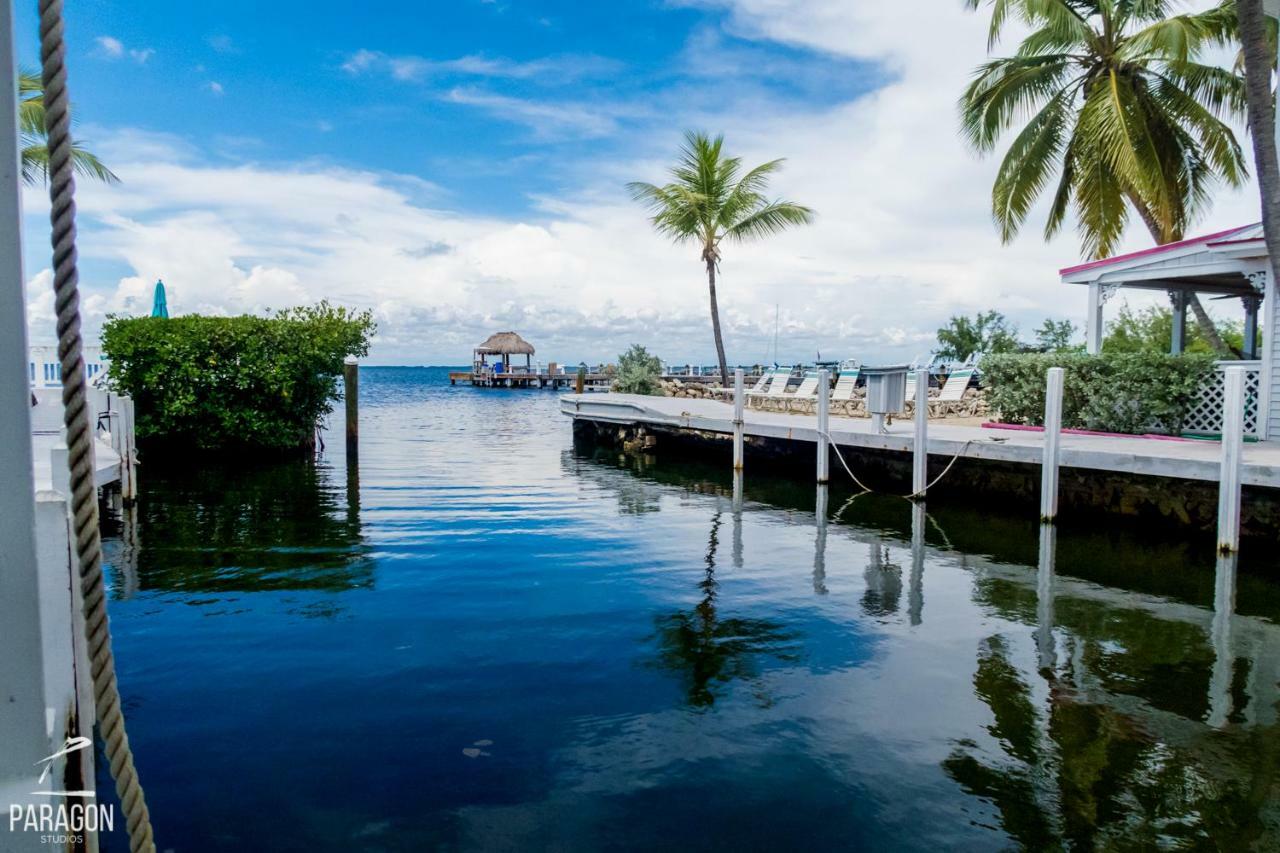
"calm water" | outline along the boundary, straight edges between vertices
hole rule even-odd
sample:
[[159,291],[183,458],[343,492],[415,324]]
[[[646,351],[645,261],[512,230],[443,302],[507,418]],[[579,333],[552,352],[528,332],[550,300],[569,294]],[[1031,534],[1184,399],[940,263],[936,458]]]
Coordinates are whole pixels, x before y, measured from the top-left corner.
[[177,851],[992,849],[1280,848],[1280,733],[1277,729],[1280,595],[1274,563],[1241,566],[1236,582],[1202,545],[1064,529],[1049,565],[1032,524],[952,506],[913,514],[910,503],[832,488],[823,512],[815,490],[748,473],[738,510],[726,465],[630,461],[575,445],[553,394],[449,388],[441,370],[365,369],[359,471],[347,465],[336,435],[321,460],[236,471],[151,461],[135,520],[110,539],[112,623],[131,736],[162,848]]

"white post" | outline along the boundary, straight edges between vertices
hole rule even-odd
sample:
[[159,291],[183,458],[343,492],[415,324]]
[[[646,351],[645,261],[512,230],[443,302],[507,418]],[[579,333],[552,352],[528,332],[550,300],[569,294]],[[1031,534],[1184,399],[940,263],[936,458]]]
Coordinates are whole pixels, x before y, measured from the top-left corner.
[[918,369],[915,374],[915,434],[913,446],[913,466],[912,497],[917,500],[924,499],[927,482],[928,458],[927,427],[928,417],[928,380],[929,374],[927,369]]
[[817,463],[816,478],[818,483],[827,483],[829,479],[829,436],[830,372],[826,369],[820,369],[818,373],[817,420],[818,435],[817,440]]
[[[62,731],[53,732],[57,722],[46,712],[45,641],[50,629],[43,624],[36,542],[36,521],[25,304],[22,254],[15,56],[13,50],[12,3],[0,3],[0,69],[5,77],[0,89],[0,484],[0,543],[0,673],[0,802],[17,806],[39,800],[48,805],[50,798],[30,796],[40,775],[36,765],[56,750],[50,744],[62,742]],[[4,850],[20,851],[46,849],[39,832],[9,832],[4,826]],[[64,673],[68,685],[73,675]]]
[[1062,368],[1055,367],[1048,370],[1047,375],[1042,472],[1042,482],[1040,515],[1042,523],[1053,523],[1058,513],[1058,494],[1060,443],[1060,435],[1062,423],[1062,404],[1064,373]]
[[121,407],[122,439],[122,446],[124,450],[121,463],[122,487],[121,496],[124,503],[129,504],[135,500],[137,495],[136,469],[137,457],[135,426],[135,406],[131,397],[123,396],[118,399]]
[[1086,348],[1088,353],[1095,355],[1101,353],[1101,347],[1103,328],[1103,311],[1102,288],[1101,284],[1094,282],[1089,285],[1089,303],[1086,324]]
[[1244,395],[1246,368],[1230,367],[1225,372],[1223,411],[1223,429],[1221,443],[1221,462],[1218,516],[1218,549],[1221,554],[1238,552],[1241,518],[1241,462],[1243,438]]
[[734,410],[733,459],[733,467],[735,471],[741,471],[744,466],[744,405],[745,401],[744,384],[744,370],[740,367],[735,369],[734,376]]

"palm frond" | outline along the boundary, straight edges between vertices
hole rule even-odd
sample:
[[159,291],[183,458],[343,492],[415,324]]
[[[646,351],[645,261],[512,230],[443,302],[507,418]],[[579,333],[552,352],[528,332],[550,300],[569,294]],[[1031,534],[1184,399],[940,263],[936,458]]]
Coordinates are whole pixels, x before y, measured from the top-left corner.
[[1070,96],[1064,91],[1050,101],[1024,128],[1013,141],[1001,164],[993,189],[993,214],[1005,243],[1011,242],[1021,227],[1031,207],[1047,185],[1055,168],[1059,165],[1070,111]]
[[810,208],[792,202],[776,201],[765,205],[739,221],[725,231],[725,236],[736,242],[763,237],[782,232],[788,228],[799,225],[809,224],[813,221],[814,213]]
[[1057,54],[1045,56],[1005,58],[994,60],[980,67],[960,98],[961,128],[967,143],[976,150],[985,153],[993,148],[1000,135],[1024,114],[1033,115],[1047,102],[1078,82],[1070,77],[1074,64],[1068,55]]

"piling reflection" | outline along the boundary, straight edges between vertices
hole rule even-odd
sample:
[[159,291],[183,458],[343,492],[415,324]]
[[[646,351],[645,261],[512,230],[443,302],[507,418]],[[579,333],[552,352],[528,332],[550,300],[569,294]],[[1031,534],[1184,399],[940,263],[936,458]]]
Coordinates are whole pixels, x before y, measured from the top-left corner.
[[[1214,732],[1242,719],[1232,708],[1241,695],[1276,707],[1274,666],[1264,696],[1248,697],[1233,644],[1235,560],[1219,559],[1215,579],[1217,591],[1211,624],[1205,627],[1195,611],[1135,618],[1104,591],[1082,586],[1063,591],[1054,573],[1055,530],[1044,527],[1035,586],[1035,670],[1020,667],[1013,637],[994,633],[979,644],[973,692],[991,712],[987,742],[960,742],[942,766],[965,790],[992,803],[1003,829],[1027,848],[1126,849],[1198,845],[1211,838],[1216,849],[1256,849],[1276,842],[1274,787],[1280,780],[1275,725],[1235,732],[1230,741],[1218,741]],[[1183,653],[1198,661],[1206,638],[1213,649],[1212,672],[1194,665],[1179,670],[1157,662]],[[1117,677],[1153,666],[1174,683],[1157,685],[1151,680]],[[1059,668],[1055,639],[1059,634],[1069,653]],[[1170,703],[1170,691],[1197,695],[1200,699]],[[1252,626],[1275,641],[1275,627],[1267,623]]]
[[[757,682],[764,659],[789,663],[799,659],[799,635],[779,622],[769,619],[720,615],[718,604],[719,584],[716,573],[722,513],[713,513],[705,554],[703,574],[698,584],[701,598],[691,611],[675,613],[657,618],[655,636],[658,646],[657,665],[678,674],[684,685],[687,704],[694,709],[710,708],[736,681]],[[762,701],[769,701],[760,693]]]
[[[360,520],[358,466],[348,468],[345,494],[330,484],[315,462],[295,460],[237,468],[203,463],[195,472],[179,465],[150,462],[137,512],[136,587],[139,591],[173,590],[218,592],[295,589],[338,590],[367,586],[373,582],[372,564],[365,556]],[[114,573],[118,593],[127,591],[132,572],[127,570]]]

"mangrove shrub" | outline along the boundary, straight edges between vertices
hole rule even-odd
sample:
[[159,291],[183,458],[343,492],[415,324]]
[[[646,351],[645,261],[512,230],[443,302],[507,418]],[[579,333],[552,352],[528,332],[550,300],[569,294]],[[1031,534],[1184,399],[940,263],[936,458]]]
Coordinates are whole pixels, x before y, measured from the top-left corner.
[[981,364],[982,378],[992,407],[1004,422],[1043,425],[1047,369],[1054,366],[1064,368],[1063,423],[1065,427],[1134,434],[1148,433],[1179,434],[1198,397],[1198,388],[1214,371],[1215,360],[1209,355],[1187,354],[1178,356],[1148,352],[1091,355],[1079,353],[1035,354],[1010,354],[986,357]]
[[614,392],[651,395],[658,395],[662,393],[660,383],[662,367],[660,359],[652,355],[641,345],[633,344],[627,351],[619,356],[617,370],[611,388]]
[[137,414],[136,428],[138,439],[176,448],[290,450],[312,446],[316,422],[332,408],[346,356],[366,356],[375,325],[370,311],[357,312],[323,303],[284,310],[270,316],[142,318],[110,317],[104,328],[102,342],[112,388],[133,398]]

